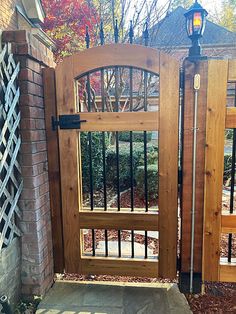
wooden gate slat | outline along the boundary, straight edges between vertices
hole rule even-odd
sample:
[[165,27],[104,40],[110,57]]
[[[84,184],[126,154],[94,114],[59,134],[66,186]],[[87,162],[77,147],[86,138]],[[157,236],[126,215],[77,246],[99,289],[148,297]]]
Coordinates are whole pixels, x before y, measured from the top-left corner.
[[83,257],[81,260],[81,269],[83,274],[101,274],[114,275],[125,276],[148,277],[157,277],[158,271],[158,260],[145,260],[130,258],[131,259],[121,258],[111,258],[89,257]]
[[226,107],[227,76],[228,68],[228,61],[220,60],[210,60],[208,63],[208,85],[207,106],[206,129],[205,181],[205,192],[204,215],[204,224],[203,257],[204,261],[203,270],[203,280],[208,281],[219,281],[220,266],[219,262],[220,258],[220,245],[221,223],[222,191],[223,178],[224,154],[225,123]]
[[177,235],[177,210],[178,204],[177,200],[178,186],[177,176],[178,170],[178,125],[179,103],[179,63],[169,56],[161,53],[160,56],[160,105],[159,128],[159,202],[159,236],[160,242],[159,255],[160,259],[159,270],[160,277],[171,278],[176,278]]
[[60,178],[59,155],[58,132],[52,130],[51,121],[51,116],[56,116],[57,114],[56,102],[55,77],[55,69],[51,68],[44,68],[43,71],[44,95],[45,101],[45,119],[47,142],[48,164],[49,183],[50,195],[50,200],[52,223],[52,236],[53,244],[54,266],[54,271],[59,273],[64,271],[64,264],[63,241],[62,214],[61,209],[61,193]]
[[81,123],[80,131],[153,131],[158,130],[158,125],[157,121],[158,121],[159,112],[121,112],[119,113],[115,112],[105,112],[101,113],[80,113],[81,120],[86,120],[86,123]]
[[149,214],[139,213],[131,212],[133,213],[115,212],[99,212],[95,211],[91,212],[91,211],[86,212],[82,211],[80,214],[80,229],[104,229],[127,230],[138,230],[155,231],[159,231],[158,224],[158,214]]

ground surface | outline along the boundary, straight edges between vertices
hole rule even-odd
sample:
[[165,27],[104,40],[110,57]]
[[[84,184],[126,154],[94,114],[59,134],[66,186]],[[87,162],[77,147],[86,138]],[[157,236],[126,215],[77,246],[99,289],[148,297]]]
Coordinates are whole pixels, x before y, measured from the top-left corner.
[[[206,283],[205,288],[205,294],[189,295],[185,295],[188,301],[193,314],[208,314],[215,313],[219,314],[224,313],[236,313],[236,283]],[[166,283],[171,282],[171,280],[166,279],[162,280],[154,278],[139,278],[135,277],[113,276],[83,276],[75,274],[67,274],[63,275],[58,275],[60,279],[78,281],[98,281],[121,282],[151,283]],[[177,281],[172,281],[173,282],[178,282]]]
[[84,283],[68,282],[56,282],[52,288],[40,304],[36,313],[41,314],[52,313],[50,314],[63,313],[92,313],[115,314],[187,314],[191,313],[189,306],[184,296],[179,291],[176,284],[144,284],[140,285],[135,283],[131,284],[123,283],[92,283],[88,282]]

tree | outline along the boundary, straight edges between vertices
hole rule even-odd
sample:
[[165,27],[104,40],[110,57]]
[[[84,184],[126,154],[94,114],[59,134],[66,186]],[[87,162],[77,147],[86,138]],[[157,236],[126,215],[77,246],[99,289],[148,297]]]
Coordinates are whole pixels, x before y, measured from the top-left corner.
[[181,6],[185,8],[186,9],[190,8],[193,3],[193,1],[191,0],[172,0],[171,3],[171,10],[173,10],[177,8],[179,6]]
[[86,32],[86,26],[90,27],[91,41],[93,43],[96,39],[96,26],[99,21],[97,16],[96,10],[93,6],[89,6],[87,2],[82,0],[43,0],[43,5],[46,12],[46,17],[43,25],[42,26],[45,32],[55,41],[57,49],[55,53],[56,57],[56,61],[60,60],[63,57],[81,49],[85,49],[85,42],[84,40]]
[[236,31],[236,0],[223,0],[221,4],[221,8],[217,10],[218,9],[215,9],[215,13],[211,16],[211,20],[216,23],[223,26],[232,31]]

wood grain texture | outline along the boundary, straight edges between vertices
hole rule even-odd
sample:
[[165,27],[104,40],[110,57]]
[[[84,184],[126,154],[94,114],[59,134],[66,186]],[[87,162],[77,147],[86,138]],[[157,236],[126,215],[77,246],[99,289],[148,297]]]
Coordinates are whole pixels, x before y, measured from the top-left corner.
[[158,74],[159,72],[159,51],[155,49],[149,47],[145,47],[140,45],[120,44],[109,44],[109,45],[94,47],[65,58],[62,62],[57,65],[56,71],[66,72],[68,68],[72,68],[71,79],[78,77],[90,71],[104,67],[119,66],[123,66],[139,68]]
[[236,59],[232,60],[229,60],[228,65],[228,81],[232,82],[236,82]]
[[43,71],[44,95],[45,111],[45,118],[46,132],[47,142],[48,164],[49,183],[50,195],[51,216],[52,220],[52,235],[53,245],[54,267],[54,271],[59,273],[64,271],[64,263],[63,240],[62,215],[61,200],[60,172],[59,161],[59,154],[58,131],[52,131],[51,122],[51,116],[56,116],[57,114],[56,102],[55,79],[55,72],[54,68],[44,68]]
[[226,258],[220,260],[220,278],[219,280],[223,282],[236,282],[236,258],[233,258],[231,263],[228,263]]
[[80,119],[88,121],[81,124],[80,131],[153,131],[158,130],[158,125],[157,120],[158,122],[159,112],[119,112],[121,113],[113,112],[106,112],[96,113],[80,113]]
[[221,217],[221,232],[224,233],[236,233],[236,214],[226,214],[224,213]]
[[196,195],[195,210],[195,226],[194,257],[194,272],[201,273],[202,271],[202,252],[203,230],[203,215],[204,193],[204,181],[205,159],[205,147],[206,125],[206,113],[207,91],[207,82],[208,64],[204,61],[193,63],[186,60],[184,64],[185,78],[184,101],[183,124],[183,145],[182,166],[183,176],[181,196],[181,268],[181,272],[188,273],[190,269],[191,218],[192,198],[193,189],[192,191],[193,165],[193,132],[194,110],[194,94],[193,83],[195,74],[200,74],[201,80],[201,86],[198,95],[197,131],[197,147],[196,182],[196,186],[195,191]]
[[80,212],[80,229],[104,229],[127,230],[138,230],[155,231],[159,231],[158,222],[158,214],[141,213],[137,213],[131,212],[133,213],[111,212],[92,212],[90,211],[86,212],[82,211],[84,212]]
[[176,278],[177,237],[177,217],[178,177],[178,126],[179,104],[179,66],[178,62],[167,55],[160,53],[160,108],[159,131],[159,201],[159,238],[160,242],[159,251],[159,276],[167,278]]
[[226,110],[226,118],[225,127],[228,128],[236,128],[236,108],[234,107],[228,107]]
[[[61,180],[62,206],[63,228],[64,254],[65,264],[65,272],[80,272],[81,237],[79,227],[79,211],[81,207],[82,199],[81,173],[79,143],[79,139],[77,131],[73,130],[66,132],[59,130],[59,142],[60,158]],[[56,71],[56,80],[57,102],[58,114],[71,114],[76,112],[76,104],[72,65],[65,71]]]
[[226,107],[227,76],[228,74],[228,61],[222,60],[210,60],[208,64],[208,86],[207,105],[206,136],[206,151],[205,174],[205,191],[204,214],[203,267],[203,280],[208,281],[218,281],[220,272],[220,245],[221,223],[222,193],[223,176],[224,154],[225,123]]
[[[159,163],[160,175],[160,203],[162,222],[160,258],[162,259],[162,277],[176,278],[177,218],[177,201],[178,149],[178,116],[179,86],[179,64],[171,57],[164,54],[159,58],[160,53],[150,48],[132,45],[111,45],[103,47],[92,48],[68,58],[56,67],[56,79],[58,114],[76,114],[75,87],[75,79],[86,72],[103,67],[126,65],[143,69],[158,74],[160,71],[160,91],[161,109],[160,113],[134,113],[130,114],[124,113],[81,113],[81,118],[86,120],[93,119],[91,122],[82,124],[82,130],[93,131],[101,124],[104,131],[110,128],[115,131],[121,130],[121,126],[125,130],[157,130],[160,124],[160,159]],[[105,223],[116,224],[122,230],[131,225],[132,220],[128,222],[123,219],[116,219],[123,213],[116,213],[116,218],[102,218],[94,212],[94,218],[88,218],[82,209],[82,196],[81,163],[78,130],[59,130],[60,159],[62,190],[62,202],[65,267],[65,271],[85,274],[90,273],[117,274],[152,277],[158,277],[157,261],[138,260],[132,259],[128,260],[104,258],[86,258],[81,256],[82,243],[81,228],[99,224],[103,228]],[[132,228],[140,227],[144,230],[158,230],[158,216],[153,214],[153,220],[148,222],[134,219]],[[161,71],[159,65],[161,59]],[[109,213],[106,217],[111,217]]]
[[114,258],[86,257],[82,257],[81,261],[82,269],[82,274],[92,274],[99,275],[101,274],[126,276],[147,277],[158,277],[158,260],[153,260],[131,259],[119,258],[120,259]]

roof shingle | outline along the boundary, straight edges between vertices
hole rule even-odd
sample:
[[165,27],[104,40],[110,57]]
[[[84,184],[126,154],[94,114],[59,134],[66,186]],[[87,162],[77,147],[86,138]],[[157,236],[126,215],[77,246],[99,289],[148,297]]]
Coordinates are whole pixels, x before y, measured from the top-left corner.
[[[151,40],[150,45],[154,47],[171,47],[190,46],[191,42],[187,35],[185,27],[185,19],[184,15],[187,11],[183,7],[179,7],[150,29],[150,36]],[[221,26],[207,20],[204,35],[200,40],[203,45],[229,45],[236,46],[236,33],[232,32],[225,28]]]

